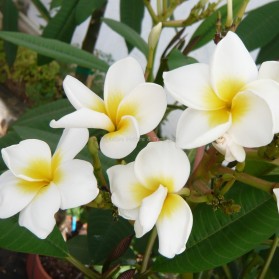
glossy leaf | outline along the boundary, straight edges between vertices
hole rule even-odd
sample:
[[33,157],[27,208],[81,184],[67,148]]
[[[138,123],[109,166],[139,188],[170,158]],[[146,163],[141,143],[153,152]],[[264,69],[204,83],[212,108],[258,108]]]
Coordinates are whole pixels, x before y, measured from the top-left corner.
[[92,68],[97,69],[104,72],[108,70],[108,64],[89,53],[83,50],[77,48],[66,43],[58,41],[54,39],[50,39],[16,32],[10,32],[0,31],[0,38],[15,44],[29,48],[35,51],[40,54],[56,59],[67,64],[75,64],[92,69]]
[[[201,23],[192,36],[188,45],[189,47],[191,44],[191,50],[193,50],[201,47],[214,39],[214,36],[216,32],[216,24],[218,16],[219,12],[220,13],[222,22],[224,24],[226,19],[227,11],[227,6],[225,5],[218,9],[208,17]],[[234,0],[233,2],[233,6],[234,14],[240,7],[243,1],[241,0]]]
[[[157,260],[154,265],[154,270],[165,272],[194,272],[211,269],[225,264],[248,252],[264,240],[268,238],[275,232],[279,225],[279,217],[276,203],[272,196],[262,191],[250,187],[237,182],[231,190],[226,198],[233,199],[236,203],[241,205],[241,211],[233,215],[226,215],[220,210],[214,212],[212,208],[204,204],[196,207],[193,211],[194,224],[189,241],[185,252],[171,260],[162,257]],[[273,178],[278,181],[278,177]]]
[[113,30],[119,34],[121,36],[128,42],[132,45],[137,48],[146,56],[147,56],[148,52],[148,47],[147,43],[143,40],[139,34],[130,27],[129,26],[125,24],[112,19],[104,18],[103,21],[104,22]]
[[279,6],[279,1],[274,1],[249,12],[247,16],[243,20],[237,29],[237,33],[240,37],[244,43],[246,47],[250,51],[263,46],[267,44],[279,34],[278,24],[279,20],[279,12],[278,14]]
[[257,57],[256,62],[258,64],[265,62],[263,61],[274,60],[279,60],[279,51],[278,53],[279,45],[279,34],[277,34],[277,35],[273,40],[263,47],[261,49]]
[[84,21],[97,9],[100,9],[106,2],[106,0],[79,0],[75,12],[75,21],[77,25],[81,24]]
[[53,231],[45,240],[41,240],[25,228],[18,225],[18,215],[7,219],[0,219],[0,247],[3,248],[14,251],[28,253],[38,254],[63,258],[68,255],[68,249],[64,240],[60,232],[56,226]]
[[38,10],[40,12],[40,16],[44,18],[47,22],[48,21],[51,19],[50,13],[49,15],[49,12],[45,6],[42,2],[41,0],[32,0],[32,2]]
[[[50,19],[47,25],[43,30],[42,37],[47,38],[56,39],[63,42],[70,43],[73,34],[76,27],[75,18],[75,13],[78,0],[64,0],[61,7],[54,17]],[[40,65],[49,63],[53,60],[47,57],[40,55],[38,57],[38,64]]]
[[[144,5],[143,1],[133,0],[121,0],[120,3],[120,18],[121,22],[132,28],[134,30],[139,34],[141,34],[141,27],[142,21],[144,14]],[[133,45],[131,45],[127,40],[126,43],[129,52],[133,49]]]
[[[2,6],[3,4],[3,30],[8,31],[17,31],[18,29],[18,11],[13,1],[9,0],[4,0]],[[7,62],[9,66],[12,66],[16,58],[17,52],[17,46],[9,42],[4,42],[4,48],[6,59]]]
[[114,218],[112,210],[98,209],[92,208],[88,215],[88,241],[90,254],[93,260],[94,264],[97,264],[105,261],[108,256],[123,238],[129,235],[133,234],[133,226],[126,220],[120,217]]
[[[74,111],[74,109],[71,105],[68,100],[62,99],[64,100],[61,100],[50,103],[34,108],[31,110],[27,111],[21,116],[19,120],[16,121],[15,125],[20,126],[25,126],[35,128],[39,128],[43,130],[46,129],[50,129],[49,122],[53,119],[57,119],[73,111]],[[57,129],[51,129],[55,131]]]
[[183,55],[178,49],[173,49],[169,55],[168,56],[168,64],[169,70],[172,70],[177,68],[183,66],[199,62],[197,60],[191,57]]
[[71,255],[72,255],[84,264],[90,264],[91,260],[89,253],[88,246],[87,236],[85,235],[79,235],[77,236],[76,236],[67,241],[67,245]]

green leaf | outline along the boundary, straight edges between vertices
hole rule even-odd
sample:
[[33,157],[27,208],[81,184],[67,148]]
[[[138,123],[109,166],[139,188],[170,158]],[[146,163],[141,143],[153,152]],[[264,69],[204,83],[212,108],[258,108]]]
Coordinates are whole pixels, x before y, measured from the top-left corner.
[[[17,31],[18,29],[18,11],[13,1],[9,0],[4,0],[3,5],[3,30],[8,31]],[[12,66],[16,58],[17,52],[17,46],[13,44],[8,42],[4,42],[4,49],[7,62],[10,67]]]
[[[188,46],[192,46],[191,49],[192,50],[199,48],[206,44],[213,39],[216,32],[216,22],[218,17],[218,13],[222,14],[221,15],[222,24],[224,24],[226,20],[227,10],[227,6],[225,5],[218,9],[208,17],[201,23],[192,36],[189,43],[188,42]],[[242,4],[242,0],[234,0],[233,3],[233,8],[234,14],[235,14]]]
[[57,60],[63,62],[67,64],[77,64],[77,65],[92,69],[92,68],[97,69],[104,72],[108,70],[108,64],[89,53],[83,50],[77,48],[66,43],[58,41],[54,39],[50,39],[16,32],[10,32],[0,31],[0,38],[13,43],[17,45],[23,46],[31,49],[42,55],[48,56]]
[[[239,257],[255,247],[264,240],[268,238],[275,232],[279,225],[279,218],[276,203],[272,196],[266,193],[240,183],[236,183],[226,198],[233,199],[236,203],[241,205],[241,212],[231,215],[226,215],[220,210],[214,212],[212,208],[204,204],[196,207],[193,211],[193,215],[194,223],[190,238],[186,246],[187,247],[185,252],[171,260],[161,257],[154,264],[154,270],[162,272],[174,272],[178,273],[189,272],[196,272],[211,269],[215,267],[223,265]],[[278,181],[278,176],[273,179]]]
[[[60,9],[54,17],[50,19],[47,25],[43,30],[42,37],[47,38],[56,39],[63,42],[70,43],[73,34],[76,27],[75,18],[76,7],[78,3],[78,0],[64,0]],[[41,65],[49,63],[53,60],[48,57],[38,55],[38,64]]]
[[168,64],[169,70],[172,70],[177,68],[183,66],[199,62],[197,60],[191,57],[186,56],[181,53],[178,49],[173,49],[168,56]]
[[78,4],[75,11],[75,19],[76,25],[78,25],[80,24],[88,18],[95,10],[99,9],[106,4],[106,0],[79,0]]
[[258,64],[260,64],[266,61],[271,60],[279,60],[279,54],[278,50],[279,46],[279,34],[277,34],[277,36],[271,41],[268,44],[261,48],[261,49],[257,57],[256,62]]
[[18,216],[16,216],[6,219],[0,219],[0,247],[10,250],[19,252],[39,254],[44,255],[63,258],[68,255],[68,249],[64,240],[60,232],[56,226],[52,233],[44,240],[38,238],[33,234],[25,228],[18,225]]
[[[144,5],[143,1],[133,0],[121,0],[120,3],[120,21],[130,27],[134,30],[139,34],[141,33],[141,25],[144,14]],[[126,39],[126,44],[129,52],[133,49],[133,45],[131,45]]]
[[120,217],[114,218],[113,213],[111,210],[98,209],[92,208],[89,213],[88,218],[88,241],[90,254],[95,265],[104,261],[110,253],[123,238],[133,233],[133,228],[131,224],[126,220]]
[[37,8],[40,13],[41,17],[45,19],[47,21],[48,21],[52,18],[51,17],[48,10],[47,9],[43,3],[39,0],[32,0],[32,2],[36,8]]
[[123,37],[124,39],[132,45],[137,48],[146,56],[148,55],[148,47],[147,43],[143,40],[139,34],[130,27],[123,23],[116,21],[112,19],[104,18],[103,21],[104,22],[113,30]]
[[[74,111],[74,109],[71,105],[68,100],[62,99],[64,100],[61,100],[50,103],[31,109],[27,111],[16,121],[14,125],[21,126],[25,126],[34,128],[38,128],[42,130],[46,130],[50,128],[49,124],[52,119],[56,119],[56,120],[64,115]],[[55,131],[57,129],[51,129]]]
[[88,248],[88,243],[87,236],[85,235],[79,235],[77,236],[76,236],[67,241],[67,245],[71,255],[72,255],[84,264],[90,264],[91,260]]
[[272,40],[276,36],[279,34],[278,26],[279,18],[279,12],[278,14],[279,6],[279,1],[274,1],[249,12],[247,16],[243,20],[240,24],[236,32],[240,37],[249,51],[253,50],[260,47],[264,46]]

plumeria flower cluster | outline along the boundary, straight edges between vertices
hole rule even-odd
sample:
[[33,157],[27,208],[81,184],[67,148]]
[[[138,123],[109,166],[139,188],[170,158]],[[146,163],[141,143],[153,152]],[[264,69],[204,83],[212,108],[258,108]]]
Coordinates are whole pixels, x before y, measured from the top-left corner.
[[[123,165],[115,165],[107,170],[109,180],[112,202],[118,209],[119,215],[134,222],[135,237],[141,237],[150,231],[155,227],[158,233],[159,243],[159,252],[170,259],[184,251],[192,229],[193,219],[191,209],[183,197],[183,190],[190,174],[190,165],[188,157],[182,149],[190,149],[213,143],[216,149],[225,156],[225,161],[245,161],[245,149],[267,145],[279,130],[279,62],[266,62],[258,69],[242,42],[236,34],[229,32],[216,47],[210,65],[199,63],[189,65],[164,73],[164,81],[167,91],[178,101],[187,106],[178,121],[176,143],[171,141],[152,142],[139,152],[134,162]],[[2,156],[9,170],[0,176],[0,218],[7,218],[19,212],[19,223],[41,238],[46,238],[51,232],[55,224],[54,214],[59,210],[80,206],[90,202],[97,196],[99,192],[91,163],[74,158],[87,143],[89,136],[88,128],[101,129],[107,132],[101,139],[100,148],[105,156],[115,159],[120,159],[130,154],[136,147],[141,135],[148,133],[158,126],[164,115],[167,104],[165,91],[162,86],[145,81],[142,69],[135,59],[128,57],[117,62],[110,67],[105,78],[104,91],[104,100],[70,75],[65,78],[63,85],[67,98],[76,110],[56,121],[52,120],[49,125],[54,128],[65,128],[53,157],[49,147],[44,141],[32,139],[23,141],[18,144],[2,149]],[[274,192],[278,197],[279,191],[275,189]]]
[[190,149],[205,145],[215,141],[217,149],[224,154],[229,161],[235,160],[244,161],[245,157],[243,147],[250,148],[264,146],[271,142],[275,133],[279,133],[279,114],[277,105],[279,101],[279,84],[270,78],[276,74],[273,70],[276,66],[272,63],[265,64],[259,71],[251,56],[238,36],[232,32],[228,32],[224,39],[219,42],[212,57],[210,65],[199,63],[189,65],[164,73],[164,80],[166,88],[173,97],[188,107],[180,117],[177,127],[177,143],[181,148]]

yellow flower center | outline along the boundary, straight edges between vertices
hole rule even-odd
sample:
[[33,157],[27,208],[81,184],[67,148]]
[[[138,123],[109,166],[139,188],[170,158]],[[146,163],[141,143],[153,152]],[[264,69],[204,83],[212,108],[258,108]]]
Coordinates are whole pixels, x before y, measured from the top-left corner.
[[[249,102],[248,98],[244,95],[237,95],[245,89],[244,84],[242,81],[231,79],[226,79],[221,82],[217,85],[218,97],[216,93],[216,95],[219,99],[220,102],[223,102],[223,107],[214,111],[211,111],[209,117],[209,125],[214,128],[215,126],[228,121],[230,114],[232,117],[232,122],[234,123],[241,120],[243,116],[247,111],[249,107]],[[216,102],[215,99],[212,101]]]
[[50,164],[47,160],[39,158],[31,160],[28,166],[22,171],[25,176],[38,180],[39,181],[29,181],[22,179],[18,182],[18,186],[23,187],[21,188],[25,191],[37,191],[41,188],[49,185],[51,182],[58,183],[62,176],[61,171],[59,171],[58,167],[61,161],[61,157],[58,151],[53,157]]

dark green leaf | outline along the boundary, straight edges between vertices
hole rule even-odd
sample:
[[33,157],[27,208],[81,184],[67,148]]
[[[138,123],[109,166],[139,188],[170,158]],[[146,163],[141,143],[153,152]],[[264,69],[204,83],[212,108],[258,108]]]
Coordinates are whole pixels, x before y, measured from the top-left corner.
[[106,2],[106,0],[79,0],[78,4],[75,11],[75,19],[76,25],[78,25],[80,24],[88,18],[96,9],[100,9]]
[[[192,36],[188,45],[192,45],[191,50],[193,50],[201,47],[210,41],[212,41],[216,32],[216,24],[218,16],[218,13],[220,13],[222,22],[224,24],[226,20],[227,11],[227,7],[228,6],[224,5],[213,13],[202,22],[196,30]],[[234,0],[233,2],[233,6],[234,14],[239,9],[242,4],[242,0]]]
[[61,6],[62,5],[62,1],[64,0],[51,0],[50,5],[50,9],[52,9],[50,10],[55,9]]
[[263,47],[261,49],[257,57],[256,62],[258,64],[260,64],[266,61],[271,60],[279,60],[279,50],[278,52],[279,46],[279,34],[277,34],[277,35],[273,40]]
[[[64,115],[74,111],[74,109],[71,105],[68,100],[60,100],[54,102],[31,109],[27,111],[21,116],[19,120],[16,121],[14,125],[20,126],[24,126],[28,127],[37,128],[43,130],[51,129],[50,128],[49,124],[52,119],[56,120]],[[59,129],[53,129],[54,131],[57,130],[61,130]]]
[[197,60],[191,57],[186,56],[181,53],[178,49],[173,49],[169,55],[168,56],[168,64],[169,70],[172,70],[177,68],[183,66],[199,62]]
[[88,238],[89,250],[92,258],[95,264],[103,262],[111,252],[123,238],[129,235],[133,234],[133,226],[126,220],[120,217],[115,219],[111,210],[97,209],[92,208],[89,213],[88,217]]
[[47,21],[49,21],[51,18],[49,12],[45,6],[42,2],[43,1],[37,0],[32,0],[32,2],[38,10],[40,13],[41,17],[42,17]]
[[[3,30],[6,31],[17,31],[18,29],[18,11],[13,1],[9,0],[4,0],[3,11]],[[17,46],[13,44],[8,42],[4,42],[4,49],[6,57],[7,62],[9,66],[12,66],[16,58],[17,50]]]
[[279,1],[274,1],[249,12],[247,16],[246,16],[237,29],[237,33],[240,37],[244,43],[246,47],[250,51],[260,47],[264,46],[272,40],[273,38],[279,34],[278,24],[279,20]]
[[67,241],[67,245],[70,253],[72,255],[84,264],[90,264],[91,260],[89,253],[88,247],[88,243],[87,236],[85,235],[79,235]]
[[132,45],[137,48],[146,56],[147,56],[148,52],[148,47],[147,43],[143,40],[139,34],[130,27],[123,23],[116,21],[112,19],[104,18],[103,21],[104,22],[113,30],[123,37],[124,39]]
[[25,228],[18,225],[18,216],[15,216],[7,219],[0,219],[0,247],[10,250],[19,252],[39,254],[44,255],[58,257],[62,258],[67,256],[68,250],[65,242],[60,232],[56,226],[52,233],[44,240],[38,238],[33,234]]
[[[120,3],[120,21],[130,27],[134,30],[139,34],[141,33],[141,27],[142,21],[144,14],[144,5],[143,1],[133,0],[121,0]],[[132,45],[127,41],[126,40],[126,44],[129,52],[133,49],[134,46]]]
[[[165,272],[194,272],[211,269],[218,266],[223,265],[248,252],[264,240],[268,238],[275,232],[279,225],[279,217],[276,203],[272,196],[266,193],[237,182],[231,190],[227,198],[233,199],[236,203],[241,205],[241,212],[233,215],[226,215],[220,210],[214,212],[212,208],[204,204],[196,207],[193,212],[194,223],[190,238],[187,244],[187,248],[185,252],[171,260],[160,257],[154,264],[154,270]],[[274,177],[277,182],[279,177]]]
[[[61,8],[54,17],[50,19],[47,25],[43,30],[42,37],[47,38],[56,39],[63,42],[70,43],[73,33],[76,27],[75,21],[75,17],[76,7],[79,0],[63,0]],[[49,57],[45,57],[40,55],[38,57],[38,62],[40,65],[48,63],[52,61]]]
[[89,53],[83,50],[77,48],[66,43],[58,41],[54,39],[49,39],[16,32],[8,32],[2,31],[0,34],[0,38],[13,43],[19,45],[29,48],[35,51],[40,54],[53,58],[68,64],[76,64],[90,69],[94,68],[105,72],[109,67],[107,63],[101,60]]

